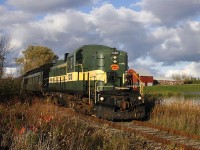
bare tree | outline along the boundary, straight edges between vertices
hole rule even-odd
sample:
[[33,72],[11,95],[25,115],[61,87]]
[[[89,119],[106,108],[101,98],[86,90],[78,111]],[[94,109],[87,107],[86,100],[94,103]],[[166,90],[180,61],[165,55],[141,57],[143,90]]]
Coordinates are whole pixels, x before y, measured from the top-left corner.
[[0,79],[3,77],[5,64],[6,58],[6,57],[10,52],[11,54],[12,49],[11,44],[11,39],[9,35],[5,33],[0,33]]
[[191,77],[185,73],[174,73],[173,75],[172,73],[172,77],[174,80],[181,81],[185,81],[191,79]]

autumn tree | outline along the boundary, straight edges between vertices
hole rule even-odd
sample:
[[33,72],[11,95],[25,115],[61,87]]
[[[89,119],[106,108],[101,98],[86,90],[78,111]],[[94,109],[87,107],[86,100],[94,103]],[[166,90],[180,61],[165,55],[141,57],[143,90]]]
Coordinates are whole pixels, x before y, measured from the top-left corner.
[[0,79],[3,77],[5,64],[6,62],[6,56],[10,53],[12,52],[12,48],[11,39],[9,35],[5,33],[0,33]]
[[52,60],[56,57],[57,57],[51,49],[47,47],[41,46],[35,46],[29,45],[26,50],[22,51],[23,57],[16,59],[16,63],[22,65],[22,68],[21,73],[23,74],[27,72],[44,64],[52,62]]

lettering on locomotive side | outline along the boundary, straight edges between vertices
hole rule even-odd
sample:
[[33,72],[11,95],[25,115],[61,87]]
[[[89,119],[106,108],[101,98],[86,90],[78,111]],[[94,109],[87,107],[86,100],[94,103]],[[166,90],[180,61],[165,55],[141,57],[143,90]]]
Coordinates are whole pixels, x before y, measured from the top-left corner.
[[113,51],[112,50],[111,55],[119,55],[119,52],[117,51]]

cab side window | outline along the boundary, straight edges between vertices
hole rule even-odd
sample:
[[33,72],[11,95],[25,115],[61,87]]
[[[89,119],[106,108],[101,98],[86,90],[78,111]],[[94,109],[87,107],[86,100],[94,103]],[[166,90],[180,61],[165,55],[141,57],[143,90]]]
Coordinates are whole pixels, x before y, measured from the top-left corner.
[[83,62],[83,50],[81,48],[76,54],[76,61],[78,64],[82,64]]

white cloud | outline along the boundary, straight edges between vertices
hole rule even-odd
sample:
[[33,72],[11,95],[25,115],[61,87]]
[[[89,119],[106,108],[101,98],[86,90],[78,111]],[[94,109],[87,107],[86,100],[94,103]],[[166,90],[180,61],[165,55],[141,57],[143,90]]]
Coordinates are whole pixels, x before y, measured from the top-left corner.
[[[158,20],[152,16],[143,12],[140,14],[136,12],[133,10],[122,7],[118,9],[114,8],[111,4],[106,4],[102,6],[102,7],[94,9],[91,13],[92,20],[97,29],[96,31],[98,31],[99,35],[105,39],[109,39],[113,42],[108,44],[113,45],[115,46],[119,44],[119,43],[123,45],[125,50],[129,51],[130,59],[133,59],[147,53],[145,52],[149,50],[149,45],[151,44],[151,40],[148,35],[149,30],[148,32],[146,25],[149,24],[153,24],[157,22]],[[144,19],[142,21],[142,15]],[[145,18],[149,18],[147,19],[145,21]]]
[[199,41],[200,37],[200,31],[198,28],[200,25],[200,23],[195,21],[190,21],[185,23],[185,25],[173,28],[168,28],[164,27],[156,28],[152,33],[152,35],[156,43],[150,52],[150,56],[157,60],[158,61],[162,61],[166,63],[171,64],[177,61],[198,61],[199,59],[200,49],[200,45]]
[[10,30],[14,39],[18,45],[22,40],[22,47],[25,47],[29,44],[42,44],[50,47],[57,50],[60,49],[60,53],[68,47],[69,49],[73,49],[84,44],[105,44],[110,46],[123,48],[128,51],[131,56],[130,59],[132,59],[137,56],[142,54],[144,50],[147,50],[148,38],[146,33],[147,31],[144,25],[142,24],[147,23],[151,20],[156,23],[156,19],[146,19],[146,21],[141,19],[142,16],[149,18],[150,15],[143,13],[139,14],[131,9],[122,8],[118,9],[114,8],[111,4],[106,4],[101,7],[93,9],[90,13],[84,13],[79,11],[71,10],[62,11],[57,13],[45,15],[43,19],[31,21],[19,24],[15,24]]
[[150,71],[154,76],[162,75],[164,76],[163,72],[159,69],[162,67],[163,63],[161,62],[156,61],[152,58],[148,56],[143,56],[145,57],[141,57],[134,60],[130,62],[129,63],[129,67],[133,69],[139,70],[141,69]]
[[171,0],[143,0],[141,3],[141,5],[144,10],[152,12],[153,14],[162,20],[163,25],[171,26],[178,25],[176,24],[186,20],[187,19],[192,19],[200,15],[200,4],[199,0],[175,0],[177,1]]
[[[89,12],[79,11],[71,8],[94,2],[93,0],[89,0],[82,2],[67,0],[49,1],[48,5],[46,0],[41,2],[41,6],[34,1],[34,4],[28,3],[24,0],[8,0],[9,6],[16,8],[11,10],[3,6],[0,6],[0,30],[6,31],[10,33],[16,49],[24,50],[29,44],[46,46],[52,48],[56,54],[63,56],[63,54],[85,44],[101,44],[122,49],[128,52],[130,67],[137,68],[144,68],[151,71],[154,74],[159,74],[168,75],[181,68],[186,71],[189,71],[195,75],[199,73],[185,69],[181,66],[187,62],[188,67],[198,66],[200,53],[200,22],[189,19],[198,15],[198,11],[194,5],[194,1],[192,0],[187,9],[177,10],[178,15],[175,10],[180,2],[180,0],[173,2],[175,6],[170,9],[172,12],[169,11],[168,5],[172,3],[172,0],[164,1],[167,5],[167,10],[158,0],[148,0],[156,6],[148,6],[151,4],[146,0],[144,0],[136,4],[142,6],[143,10],[137,11],[124,7],[116,8],[111,4],[106,3],[100,6],[94,8]],[[170,17],[171,13],[175,13],[175,16],[168,18],[163,16],[169,12]],[[192,10],[194,8],[196,13],[187,14],[188,10]],[[43,13],[42,17],[38,19],[38,13],[42,13]],[[185,0],[183,0],[183,6],[189,3]],[[194,65],[188,65],[191,61]],[[182,24],[178,24],[179,20]]]
[[0,8],[0,29],[2,29],[8,27],[12,27],[12,25],[17,24],[22,24],[22,23],[30,21],[32,18],[33,20],[32,15],[25,13],[22,11],[10,11],[5,8],[1,9],[1,6]]
[[[24,48],[25,49],[29,44],[38,45],[42,45],[47,46],[51,48],[57,52],[55,53],[62,54],[62,55],[69,50],[71,51],[72,50],[84,44],[91,43],[99,43],[97,42],[102,40],[98,38],[98,34],[96,37],[96,29],[93,25],[88,14],[76,11],[70,10],[65,10],[67,11],[58,12],[60,13],[49,14],[42,19],[38,20],[34,20],[23,24],[16,24],[12,27],[9,30],[12,35],[13,39],[20,49]],[[20,43],[21,41],[21,45],[19,45]]]
[[192,31],[193,30],[195,33],[196,31],[199,32],[200,30],[200,22],[195,21],[191,21],[190,23],[189,21],[189,25]]
[[167,68],[171,68],[167,70],[165,74],[166,77],[170,77],[174,74],[182,74],[193,77],[199,77],[200,71],[200,62],[188,62],[183,64],[187,64],[184,66],[183,65],[180,69],[180,64],[178,63],[174,66],[169,67]]

